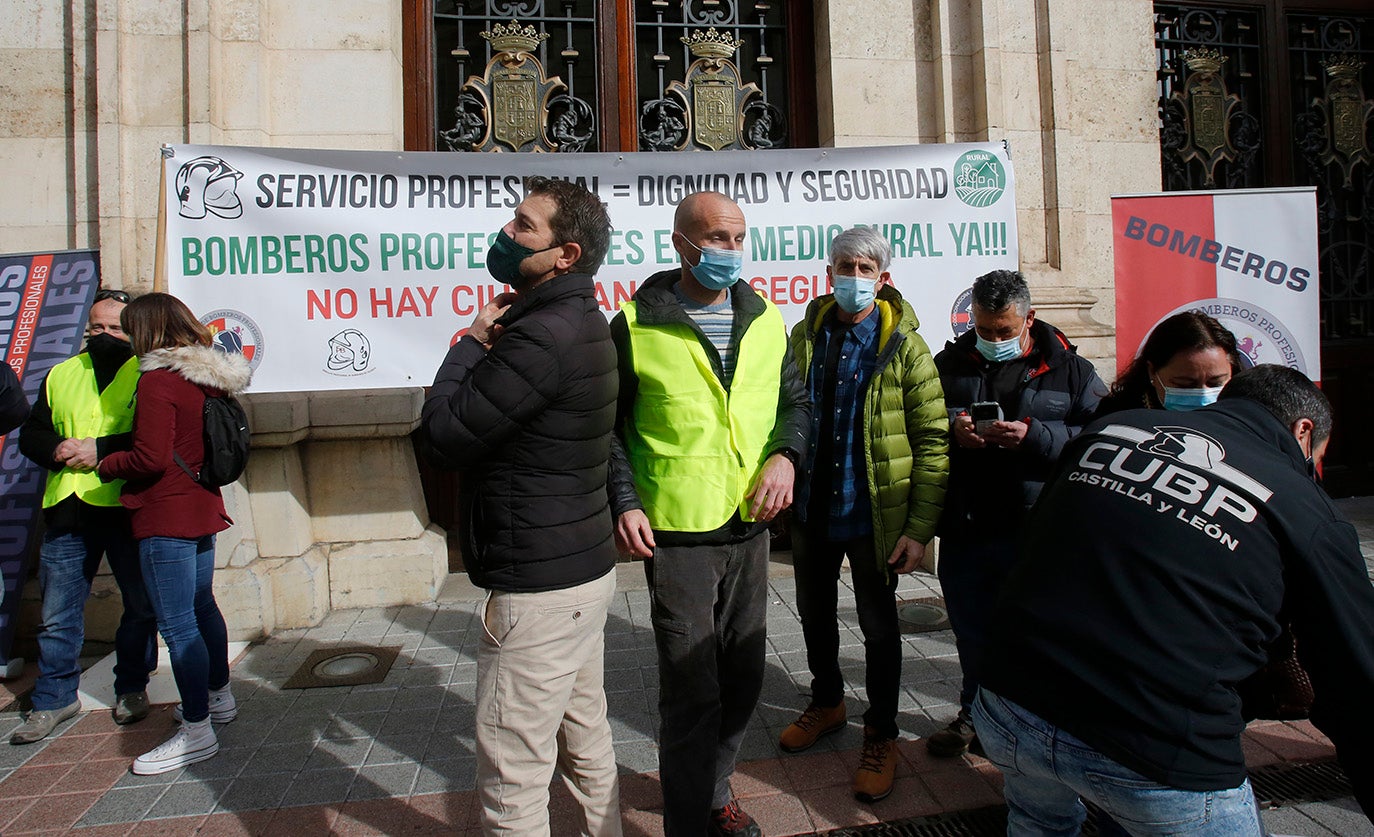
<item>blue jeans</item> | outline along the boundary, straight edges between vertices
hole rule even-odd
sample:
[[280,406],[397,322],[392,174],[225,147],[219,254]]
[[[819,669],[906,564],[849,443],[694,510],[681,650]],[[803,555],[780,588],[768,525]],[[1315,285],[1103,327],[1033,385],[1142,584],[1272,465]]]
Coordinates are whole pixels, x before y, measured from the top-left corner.
[[140,560],[157,619],[157,627],[167,645],[174,675],[181,698],[184,719],[190,723],[208,718],[208,691],[226,686],[229,680],[227,627],[213,596],[214,534],[197,539],[151,537],[138,541]]
[[45,532],[40,552],[39,579],[42,592],[41,622],[37,639],[39,649],[38,676],[32,696],[34,710],[56,710],[77,701],[80,675],[79,659],[84,639],[84,609],[102,554],[106,555],[123,600],[123,611],[115,638],[116,663],[114,671],[116,696],[144,690],[157,663],[156,622],[140,569],[136,545],[127,532],[96,528],[88,531],[58,530]]
[[954,636],[962,673],[960,700],[962,712],[967,713],[977,692],[984,652],[995,608],[995,602],[1017,556],[1017,542],[1014,537],[988,540],[970,540],[941,537],[937,569],[943,596]]
[[1159,784],[1122,765],[1011,701],[981,688],[972,709],[974,726],[988,757],[1004,774],[1004,796],[1009,809],[1008,835],[1077,835],[1087,814],[1081,799],[1092,801],[1132,835],[1194,835],[1198,837],[1264,837],[1265,833],[1248,779],[1236,788],[1214,791],[1190,791]]

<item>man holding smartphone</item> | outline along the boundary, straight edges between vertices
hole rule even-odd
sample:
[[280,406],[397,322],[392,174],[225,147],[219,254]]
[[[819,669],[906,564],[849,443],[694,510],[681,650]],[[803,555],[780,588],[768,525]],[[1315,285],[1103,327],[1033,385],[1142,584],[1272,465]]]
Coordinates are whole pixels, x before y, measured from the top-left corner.
[[974,328],[950,343],[935,357],[950,417],[950,475],[944,510],[937,531],[941,539],[938,572],[963,672],[959,714],[946,728],[927,738],[927,751],[938,757],[954,757],[965,753],[975,737],[969,713],[977,689],[985,639],[998,592],[1017,552],[1021,519],[1035,500],[1064,444],[1089,422],[1107,389],[1089,362],[1080,357],[1061,331],[1035,317],[1027,283],[1020,272],[997,269],[976,279],[972,287]]

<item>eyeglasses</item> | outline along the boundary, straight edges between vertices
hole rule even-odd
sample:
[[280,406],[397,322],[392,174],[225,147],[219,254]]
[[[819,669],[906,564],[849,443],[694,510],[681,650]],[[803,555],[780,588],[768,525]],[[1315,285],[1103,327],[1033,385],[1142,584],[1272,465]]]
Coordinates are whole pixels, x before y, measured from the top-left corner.
[[130,296],[128,292],[116,289],[101,289],[96,292],[94,302],[98,302],[111,299],[126,304],[130,301]]

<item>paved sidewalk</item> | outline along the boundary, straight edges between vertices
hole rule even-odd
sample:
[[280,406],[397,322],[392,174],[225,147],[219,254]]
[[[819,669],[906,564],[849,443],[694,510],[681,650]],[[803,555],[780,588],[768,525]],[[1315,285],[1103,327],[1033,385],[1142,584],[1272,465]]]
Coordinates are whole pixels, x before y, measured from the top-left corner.
[[[147,721],[117,728],[105,710],[83,713],[40,744],[21,747],[0,743],[0,834],[148,835],[233,834],[477,834],[473,729],[478,592],[455,575],[437,604],[333,613],[317,628],[281,632],[245,651],[233,668],[233,688],[240,705],[238,720],[218,728],[222,751],[212,760],[161,776],[137,777],[127,771],[132,758],[163,740],[174,727],[169,706],[159,706]],[[778,735],[806,703],[809,680],[791,572],[784,553],[771,566],[768,663],[762,701],[745,738],[734,790],[770,837],[828,831],[836,828],[1000,804],[1000,775],[980,757],[933,760],[918,739],[938,729],[955,713],[960,669],[950,631],[906,634],[899,724],[904,738],[895,793],[875,806],[855,802],[848,788],[861,741],[862,647],[851,592],[841,600],[842,652],[850,693],[851,724],[804,755],[782,756],[774,745]],[[648,596],[639,565],[620,565],[618,594],[607,624],[606,676],[627,835],[661,834],[661,802],[657,779],[657,680]],[[286,690],[281,686],[312,651],[342,644],[395,645],[401,652],[384,682],[366,686]],[[1251,767],[1333,756],[1330,743],[1307,723],[1256,723],[1246,733],[1246,751]],[[1352,835],[1373,833],[1352,799],[1266,811],[1266,823],[1275,832],[1298,835]],[[1349,502],[1347,512],[1359,518],[1367,559],[1374,555],[1373,500]],[[553,834],[573,834],[570,796],[554,783]],[[919,575],[903,580],[898,594],[907,600],[939,594],[934,577]],[[13,706],[0,711],[0,734],[5,741],[21,719]]]

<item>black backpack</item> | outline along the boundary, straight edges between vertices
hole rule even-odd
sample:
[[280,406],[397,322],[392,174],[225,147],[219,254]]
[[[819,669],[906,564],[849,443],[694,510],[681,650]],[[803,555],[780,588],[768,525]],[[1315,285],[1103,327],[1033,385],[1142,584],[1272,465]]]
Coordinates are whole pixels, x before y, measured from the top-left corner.
[[204,459],[199,474],[193,473],[179,454],[174,453],[174,459],[180,467],[198,483],[207,488],[217,488],[231,483],[238,479],[245,469],[249,454],[250,434],[246,413],[237,399],[230,395],[215,396],[206,394],[203,412],[203,431]]

